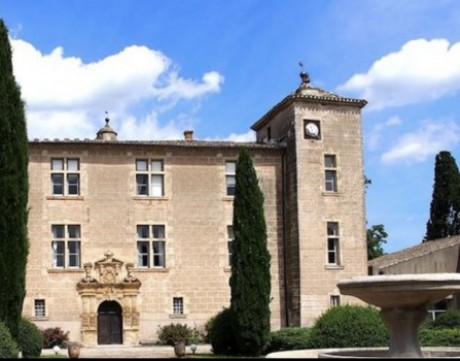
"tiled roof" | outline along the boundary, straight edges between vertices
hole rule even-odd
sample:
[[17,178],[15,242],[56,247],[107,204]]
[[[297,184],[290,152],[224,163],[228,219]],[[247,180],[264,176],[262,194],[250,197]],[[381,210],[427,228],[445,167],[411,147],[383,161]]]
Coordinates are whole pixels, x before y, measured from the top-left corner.
[[423,256],[434,252],[439,250],[444,249],[455,246],[460,244],[460,236],[454,236],[425,242],[415,246],[411,247],[376,258],[372,260],[368,261],[368,266],[386,267],[392,265]]

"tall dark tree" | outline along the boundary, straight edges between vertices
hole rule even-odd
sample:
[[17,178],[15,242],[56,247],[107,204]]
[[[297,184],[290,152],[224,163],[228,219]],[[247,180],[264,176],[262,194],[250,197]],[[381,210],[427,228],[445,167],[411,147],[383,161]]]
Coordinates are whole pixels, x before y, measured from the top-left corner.
[[16,338],[20,321],[25,293],[25,280],[28,249],[27,226],[28,181],[28,145],[24,107],[20,90],[13,74],[12,55],[7,29],[2,19],[0,19],[0,318],[9,328],[12,336]]
[[234,316],[232,330],[235,342],[236,353],[249,356],[255,356],[260,355],[268,339],[270,331],[270,311],[269,307],[271,288],[270,263],[271,258],[267,248],[267,236],[265,219],[263,207],[264,198],[259,186],[255,170],[248,150],[241,149],[236,166],[236,182],[234,199],[233,222],[234,235],[232,259],[232,268],[230,281],[231,291],[231,303],[230,308]]
[[441,151],[436,157],[435,163],[433,192],[430,210],[430,217],[427,223],[426,230],[426,235],[423,241],[429,241],[437,239],[460,234],[460,176],[458,168],[454,158],[448,151]]
[[388,235],[385,229],[383,224],[374,225],[367,229],[367,239],[368,261],[381,256],[385,254],[382,245],[387,243],[387,239]]

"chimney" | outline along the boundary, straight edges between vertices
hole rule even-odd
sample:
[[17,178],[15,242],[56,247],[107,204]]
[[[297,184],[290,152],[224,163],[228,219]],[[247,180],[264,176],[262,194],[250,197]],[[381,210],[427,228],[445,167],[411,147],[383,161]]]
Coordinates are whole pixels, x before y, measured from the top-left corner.
[[184,139],[187,140],[193,140],[193,130],[185,130],[184,133]]

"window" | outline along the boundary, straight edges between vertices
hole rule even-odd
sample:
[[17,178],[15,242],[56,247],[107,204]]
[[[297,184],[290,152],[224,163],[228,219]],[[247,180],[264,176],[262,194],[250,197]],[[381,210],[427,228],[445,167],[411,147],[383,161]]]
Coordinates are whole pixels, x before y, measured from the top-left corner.
[[327,250],[328,264],[333,265],[340,265],[339,258],[339,226],[337,222],[327,222]]
[[228,265],[231,266],[232,264],[233,245],[234,237],[235,239],[234,235],[233,226],[227,226],[227,241],[228,259]]
[[183,303],[183,298],[181,297],[173,297],[173,314],[176,315],[182,315],[184,314]]
[[337,177],[336,160],[336,156],[334,155],[325,155],[324,159],[325,167],[325,190],[328,192],[337,192]]
[[225,166],[226,186],[226,195],[229,196],[234,196],[235,192],[236,176],[235,178],[236,168],[236,162],[234,161],[227,161]]
[[137,246],[138,261],[137,263],[139,268],[165,267],[165,227],[162,225],[137,225],[137,237],[138,235]]
[[330,305],[331,307],[335,307],[340,306],[340,295],[331,295],[330,298]]
[[79,159],[63,158],[51,158],[51,170],[52,192],[53,195],[80,195],[80,174]]
[[449,303],[447,299],[445,299],[436,303],[428,305],[427,310],[428,314],[427,315],[427,320],[430,321],[434,321],[441,315],[446,312],[447,309],[449,309]]
[[162,160],[148,160],[144,159],[142,160],[136,160],[136,194],[139,195],[151,196],[156,197],[160,197],[164,196],[164,165]]
[[53,268],[80,268],[81,261],[80,259],[81,251],[80,246],[81,244],[80,225],[52,225],[52,236]]
[[35,299],[34,302],[34,311],[35,317],[44,317],[46,316],[45,301],[44,299]]

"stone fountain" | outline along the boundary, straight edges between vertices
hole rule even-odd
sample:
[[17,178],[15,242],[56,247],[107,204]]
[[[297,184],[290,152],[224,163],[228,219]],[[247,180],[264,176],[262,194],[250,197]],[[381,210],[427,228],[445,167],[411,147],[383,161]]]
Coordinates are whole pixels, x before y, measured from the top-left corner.
[[[350,295],[356,297],[369,304],[379,307],[381,316],[390,329],[390,343],[388,352],[379,352],[378,357],[407,358],[419,358],[424,356],[418,340],[418,328],[426,318],[428,305],[439,301],[452,294],[460,292],[460,274],[454,273],[429,273],[421,274],[383,275],[357,277],[340,281],[337,285],[342,295]],[[337,350],[333,352],[321,354],[320,357],[371,357],[377,355],[368,350],[356,351],[351,354]],[[443,357],[459,356],[460,352],[450,354],[440,351],[438,355],[434,351],[429,355]]]

